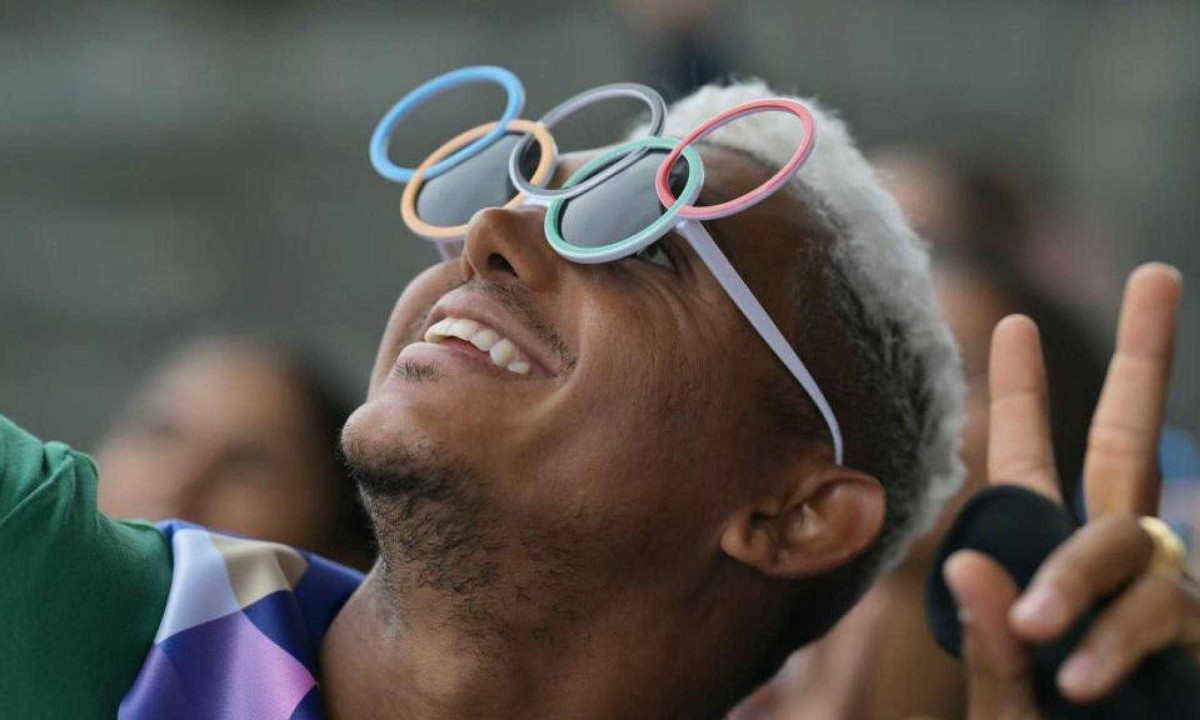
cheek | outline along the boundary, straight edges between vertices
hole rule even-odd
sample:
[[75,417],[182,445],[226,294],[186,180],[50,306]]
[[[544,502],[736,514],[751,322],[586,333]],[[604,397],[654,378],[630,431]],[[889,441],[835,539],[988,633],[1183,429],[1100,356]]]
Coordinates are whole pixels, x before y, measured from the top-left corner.
[[707,482],[719,483],[729,475],[732,456],[724,442],[737,444],[744,423],[744,393],[737,393],[728,382],[737,375],[729,345],[720,329],[725,318],[666,296],[635,303],[628,298],[646,297],[644,293],[632,293],[616,302],[590,302],[582,314],[580,327],[590,328],[580,340],[581,362],[572,384],[576,386],[572,406],[562,414],[564,432],[555,444],[560,448],[557,472],[569,472],[572,465],[595,469],[591,498],[599,503],[657,505],[676,502],[681,497],[704,497]]
[[613,563],[632,562],[643,568],[661,567],[669,559],[691,558],[714,547],[743,471],[733,450],[739,441],[729,435],[720,395],[681,345],[663,345],[652,352],[622,353],[596,372],[597,384],[583,400],[575,425],[548,446],[555,449],[540,462],[527,464],[547,473],[536,481],[544,490],[527,494],[523,509],[532,511],[531,523],[542,525],[550,517],[555,534],[576,539],[580,547],[587,547],[589,539],[604,538],[603,554]]

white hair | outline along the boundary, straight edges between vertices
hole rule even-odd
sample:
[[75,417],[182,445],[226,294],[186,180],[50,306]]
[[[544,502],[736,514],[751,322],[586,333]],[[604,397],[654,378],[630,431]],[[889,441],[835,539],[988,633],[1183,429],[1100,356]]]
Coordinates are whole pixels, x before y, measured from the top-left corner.
[[[903,414],[915,424],[906,434],[915,439],[917,447],[904,449],[903,477],[880,478],[886,484],[905,485],[888,489],[889,504],[900,503],[909,507],[894,508],[897,527],[884,530],[877,571],[892,567],[912,539],[931,528],[942,506],[960,487],[964,473],[959,454],[964,386],[957,347],[936,305],[927,247],[912,229],[893,197],[882,187],[874,171],[853,142],[844,123],[814,100],[797,98],[811,110],[815,121],[815,144],[810,156],[794,179],[811,210],[826,220],[834,233],[830,254],[835,271],[842,276],[867,326],[874,328],[875,343],[890,346],[870,350],[888,358],[889,375],[897,375],[902,397],[888,400],[904,404]],[[745,152],[776,167],[784,165],[801,141],[801,124],[783,112],[764,112],[739,119],[709,135],[710,141]],[[760,80],[724,86],[709,85],[671,105],[661,134],[682,137],[717,113],[744,102],[778,95]]]

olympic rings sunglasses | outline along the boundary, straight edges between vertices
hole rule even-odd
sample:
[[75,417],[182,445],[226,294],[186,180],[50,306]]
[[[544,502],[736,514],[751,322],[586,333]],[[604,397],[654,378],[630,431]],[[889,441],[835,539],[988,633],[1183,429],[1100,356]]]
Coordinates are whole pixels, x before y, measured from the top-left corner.
[[[786,98],[763,99],[739,105],[714,116],[681,140],[659,136],[666,118],[665,102],[657,92],[640,84],[622,83],[598,87],[570,98],[534,122],[518,118],[525,101],[524,87],[512,72],[496,66],[474,66],[452,71],[426,82],[402,98],[383,117],[371,138],[370,157],[374,168],[387,179],[406,184],[402,196],[402,217],[412,231],[437,245],[444,259],[458,255],[471,217],[482,208],[533,205],[545,207],[544,231],[547,242],[563,259],[582,264],[607,263],[637,254],[673,230],[688,242],[751,325],[812,399],[830,431],[836,463],[843,463],[843,438],[831,406],[797,354],[700,221],[733,215],[760,202],[785,184],[799,169],[812,151],[815,135],[814,117],[802,103]],[[793,113],[804,124],[804,138],[787,163],[759,187],[730,201],[708,206],[693,205],[704,183],[704,164],[693,145],[724,125],[744,116],[769,111]],[[496,83],[506,90],[507,104],[500,119],[471,129],[449,140],[413,169],[395,166],[388,157],[388,144],[399,122],[418,106],[445,91],[477,83]],[[647,136],[606,150],[574,172],[559,189],[546,189],[559,155],[551,129],[565,118],[593,104],[616,97],[630,97],[646,102],[651,114]]]

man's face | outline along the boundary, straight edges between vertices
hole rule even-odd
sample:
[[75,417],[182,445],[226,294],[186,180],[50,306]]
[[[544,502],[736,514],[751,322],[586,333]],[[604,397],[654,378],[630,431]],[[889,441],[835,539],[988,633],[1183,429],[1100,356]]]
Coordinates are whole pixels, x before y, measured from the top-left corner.
[[[663,570],[664,559],[691,572],[714,558],[725,517],[769,484],[781,462],[782,443],[765,401],[770,384],[789,376],[684,240],[673,233],[644,255],[602,265],[576,265],[556,255],[543,237],[543,209],[527,207],[512,210],[488,209],[472,218],[463,258],[433,266],[413,280],[398,299],[382,339],[365,404],[350,419],[343,438],[351,464],[379,475],[447,473],[459,487],[447,496],[471,498],[472,513],[483,507],[494,545],[547,542],[578,559],[592,577]],[[794,286],[804,238],[799,201],[780,193],[755,208],[706,226],[785,334],[798,323]],[[503,368],[465,341],[423,341],[427,330],[445,317],[475,320],[511,341],[531,369],[526,375]],[[727,199],[759,185],[769,173],[736,153],[718,147],[703,150],[707,178],[703,203]],[[405,514],[375,515],[385,548],[391,520]],[[578,157],[562,162],[558,183],[583,162]],[[368,498],[386,503],[386,489],[367,485]]]

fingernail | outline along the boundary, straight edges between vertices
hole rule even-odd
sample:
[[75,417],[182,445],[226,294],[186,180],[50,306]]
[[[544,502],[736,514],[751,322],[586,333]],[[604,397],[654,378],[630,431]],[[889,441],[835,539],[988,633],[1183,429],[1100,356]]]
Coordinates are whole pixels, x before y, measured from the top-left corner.
[[956,610],[956,615],[958,620],[961,625],[965,625],[970,622],[971,618],[970,613],[963,603],[962,599],[954,585],[947,581],[947,587],[955,604]]
[[961,626],[965,626],[971,623],[973,619],[973,617],[969,610],[959,604],[957,611],[957,619]]
[[1013,618],[1020,622],[1056,626],[1060,624],[1065,614],[1065,608],[1058,593],[1046,588],[1035,588],[1020,599],[1013,609]]
[[1095,653],[1085,651],[1081,651],[1070,658],[1064,665],[1059,676],[1059,684],[1063,689],[1073,693],[1086,693],[1099,681],[1102,668],[1102,663]]
[[954,601],[957,611],[957,616],[960,624],[967,624],[971,619],[970,613],[964,604],[962,596],[956,582],[957,572],[953,569],[961,563],[962,558],[956,554],[951,556],[943,566],[943,579]]

